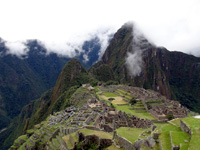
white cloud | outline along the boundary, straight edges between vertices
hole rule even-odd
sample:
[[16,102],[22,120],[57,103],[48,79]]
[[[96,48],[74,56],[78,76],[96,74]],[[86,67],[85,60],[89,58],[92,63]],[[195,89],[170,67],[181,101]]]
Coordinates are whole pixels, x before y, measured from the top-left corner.
[[8,48],[9,48],[7,52],[8,54],[12,54],[20,57],[21,56],[26,54],[27,53],[27,49],[25,45],[24,45],[22,41],[17,41],[13,42],[5,42],[5,46]]
[[[100,28],[111,28],[115,31],[127,21],[134,21],[147,37],[157,45],[166,47],[170,50],[176,50],[188,52],[188,50],[193,49],[200,46],[198,39],[200,38],[200,2],[197,0],[144,0],[108,0],[110,1],[103,0],[99,1],[89,0],[75,0],[71,1],[61,0],[1,0],[0,11],[1,24],[0,29],[0,37],[10,42],[19,41],[24,41],[27,39],[40,39],[50,51],[55,51],[61,54],[69,53],[73,56],[73,51],[69,49],[79,46],[84,40],[90,39],[89,33],[90,34],[96,31]],[[106,43],[103,38],[102,43]]]

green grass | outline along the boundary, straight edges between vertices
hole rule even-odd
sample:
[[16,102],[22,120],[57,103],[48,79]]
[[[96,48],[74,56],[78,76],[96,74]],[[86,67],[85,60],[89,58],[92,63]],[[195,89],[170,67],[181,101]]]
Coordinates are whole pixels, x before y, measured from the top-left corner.
[[198,130],[196,130],[192,136],[189,144],[189,150],[198,150],[200,146],[200,131]]
[[124,91],[124,90],[119,89],[115,92],[119,93],[120,96],[124,96],[125,98],[129,99],[133,98],[130,96],[130,93]]
[[108,150],[124,150],[124,148],[117,148],[116,146],[112,145],[109,147],[105,149]]
[[[173,145],[180,146],[180,144],[188,145],[185,147],[188,147],[190,139],[190,138],[189,134],[185,132],[181,132],[171,131],[170,133],[171,137],[171,141]],[[189,141],[187,142],[183,141],[185,140]]]
[[184,118],[180,119],[182,120],[193,130],[195,130],[195,128],[200,128],[200,119],[199,119],[192,117],[186,117],[188,118]]
[[121,127],[116,130],[118,135],[120,135],[120,136],[125,138],[134,144],[137,139],[138,141],[139,135],[141,135],[144,130],[145,132],[145,129],[137,128],[122,127]]
[[66,136],[62,137],[62,138],[65,142],[67,144],[68,148],[72,149],[73,147],[72,143],[70,141],[70,136],[72,136],[74,142],[78,142],[78,140],[76,136],[76,133],[71,133],[73,134],[70,134]]
[[136,112],[136,110],[132,110],[129,108],[134,108],[128,105],[119,106],[114,104],[115,108],[118,110],[120,110],[128,114],[129,113],[136,116],[144,119],[155,120],[156,118],[152,116],[148,113],[146,111],[139,113]]
[[177,126],[178,127],[180,127],[180,119],[178,119],[180,118],[174,119],[168,122],[170,123]]
[[189,145],[189,149],[191,150],[195,150],[199,149],[200,145],[199,147],[200,139],[200,128],[199,130],[200,126],[200,119],[199,119],[192,117],[188,117],[186,118],[182,118],[180,119],[184,121],[184,123],[185,123],[189,126],[192,131],[192,135]]
[[188,150],[188,148],[189,144],[181,144],[180,146],[180,150]]
[[161,143],[161,146],[163,150],[169,150],[171,149],[170,134],[169,136],[171,130],[172,131],[177,131],[181,132],[181,129],[180,128],[175,126],[168,123],[154,123],[157,127],[157,129],[160,134],[159,139]]
[[112,137],[112,134],[106,132],[100,131],[91,130],[87,129],[80,129],[82,130],[78,130],[85,135],[96,135],[101,138],[104,139],[112,139],[113,135]]
[[119,96],[115,94],[110,92],[104,92],[103,95],[105,95],[107,97],[117,97]]

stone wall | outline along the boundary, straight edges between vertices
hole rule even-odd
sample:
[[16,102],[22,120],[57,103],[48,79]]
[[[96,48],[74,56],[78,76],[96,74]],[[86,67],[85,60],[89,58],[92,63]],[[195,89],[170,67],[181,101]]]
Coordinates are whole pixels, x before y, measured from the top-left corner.
[[61,133],[62,133],[67,135],[75,132],[79,130],[80,129],[82,128],[62,128],[60,129]]
[[117,138],[119,142],[119,145],[127,150],[136,150],[136,149],[132,143],[126,139],[122,137],[117,134],[116,133],[115,138]]
[[191,137],[192,135],[192,133],[190,128],[181,120],[180,121],[180,126],[182,130],[182,131],[187,132]]
[[145,146],[152,149],[155,145],[156,143],[153,137],[151,137],[151,136],[146,139],[143,139],[135,141],[134,145],[133,143],[128,140],[122,137],[115,132],[114,133],[113,138],[118,140],[120,146],[124,148],[126,149],[124,150],[140,150],[142,145],[146,145]]

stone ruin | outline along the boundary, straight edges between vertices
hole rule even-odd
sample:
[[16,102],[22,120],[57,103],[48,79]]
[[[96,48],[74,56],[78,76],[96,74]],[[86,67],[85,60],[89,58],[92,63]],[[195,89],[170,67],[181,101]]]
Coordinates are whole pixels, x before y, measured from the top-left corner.
[[176,101],[167,100],[161,105],[150,105],[151,107],[152,108],[148,110],[148,112],[159,120],[163,121],[167,121],[168,119],[167,120],[167,115],[173,115],[175,119],[176,118],[182,118],[187,117],[188,111],[185,107],[183,107],[180,103]]

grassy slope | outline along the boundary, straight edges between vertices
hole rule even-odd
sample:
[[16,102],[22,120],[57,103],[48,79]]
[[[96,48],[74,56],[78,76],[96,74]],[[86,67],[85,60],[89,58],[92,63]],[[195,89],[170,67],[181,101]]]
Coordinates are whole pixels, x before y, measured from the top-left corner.
[[[183,142],[183,139],[189,140],[189,135],[181,130],[180,127],[178,127],[174,125],[167,123],[155,123],[156,127],[157,125],[158,131],[160,134],[159,138],[160,140],[162,149],[166,150],[171,149],[171,145],[170,132],[172,133],[173,131],[173,142],[179,145],[182,143],[186,144],[188,144]],[[181,136],[184,135],[184,137]]]
[[81,129],[79,132],[83,133],[85,135],[96,135],[103,139],[112,139],[112,137],[113,137],[111,133],[104,132],[102,131],[98,131],[86,129]]
[[140,134],[145,131],[145,129],[137,128],[130,128],[126,127],[123,127],[119,128],[116,130],[119,135],[125,138],[134,144],[136,140],[138,140]]

